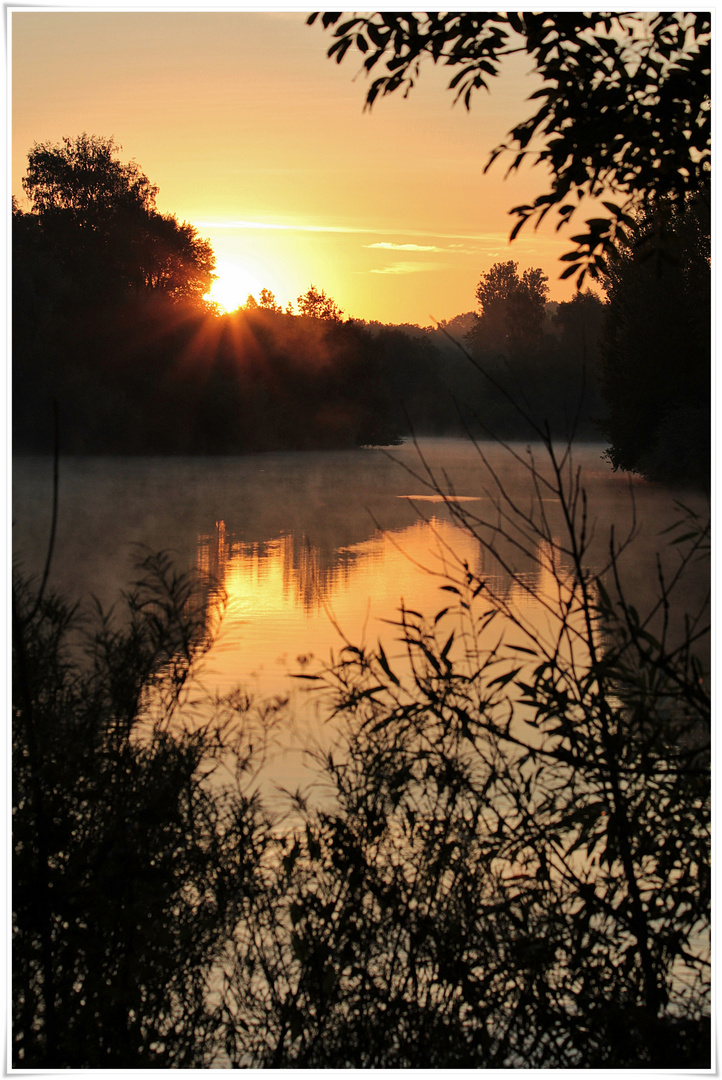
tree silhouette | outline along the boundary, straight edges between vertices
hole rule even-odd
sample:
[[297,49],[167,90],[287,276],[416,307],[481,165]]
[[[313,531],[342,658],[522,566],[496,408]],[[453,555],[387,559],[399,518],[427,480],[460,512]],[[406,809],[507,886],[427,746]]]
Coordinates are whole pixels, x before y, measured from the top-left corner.
[[155,209],[155,197],[158,191],[134,162],[123,165],[116,157],[119,148],[112,138],[104,138],[84,133],[74,138],[64,137],[59,144],[35,143],[28,156],[28,170],[23,182],[23,188],[33,204],[33,209],[45,224],[55,212],[72,216],[80,227],[93,231],[100,228],[122,208],[139,209],[147,213]]
[[207,977],[236,921],[257,860],[260,818],[252,798],[209,790],[207,778],[234,741],[232,716],[242,724],[236,698],[221,707],[217,723],[188,709],[187,689],[210,642],[210,628],[197,579],[174,571],[166,555],[143,558],[137,585],[125,596],[125,619],[115,623],[108,614],[85,640],[85,658],[77,660],[77,611],[55,596],[44,596],[18,577],[13,586],[14,673],[13,748],[13,1062],[18,1068],[79,1068],[208,1067],[217,1026],[207,1006]]
[[113,139],[83,133],[75,138],[65,137],[59,144],[35,143],[28,156],[28,170],[23,182],[44,246],[82,293],[95,300],[114,299],[136,293],[161,293],[174,300],[201,300],[210,287],[216,262],[210,243],[200,238],[192,225],[178,222],[174,215],[161,215],[155,208],[156,189],[134,161],[124,164],[118,158],[119,148]]
[[471,340],[493,350],[502,352],[517,351],[521,348],[533,348],[539,344],[545,317],[545,306],[548,293],[547,278],[540,269],[526,269],[520,277],[517,263],[513,261],[495,264],[481,276],[475,293],[480,309],[480,318],[469,334]]
[[199,237],[194,227],[186,222],[180,223],[175,216],[151,213],[146,221],[141,224],[136,237],[138,261],[139,285],[143,289],[162,293],[173,300],[185,299],[199,301],[209,290],[214,277],[215,256],[209,242]]
[[282,313],[282,308],[277,302],[274,294],[271,290],[264,288],[260,291],[258,305],[261,308],[278,313]]
[[[703,484],[709,483],[710,455],[710,339],[711,299],[709,202],[699,198],[681,212],[664,207],[662,216],[650,210],[640,216],[619,247],[616,259],[609,260],[603,281],[607,296],[606,314],[601,342],[601,378],[607,417],[605,432],[612,443],[608,454],[614,466],[670,481],[691,480]],[[661,216],[665,224],[665,258],[650,246]]]
[[311,285],[305,294],[300,295],[297,299],[299,314],[304,316],[340,322],[344,313],[334,301],[322,291]]

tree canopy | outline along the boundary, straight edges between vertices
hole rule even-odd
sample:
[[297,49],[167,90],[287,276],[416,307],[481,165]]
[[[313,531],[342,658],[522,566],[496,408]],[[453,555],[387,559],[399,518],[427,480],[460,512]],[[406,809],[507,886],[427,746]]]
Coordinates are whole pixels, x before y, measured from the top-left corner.
[[[406,97],[418,78],[422,59],[458,69],[448,84],[468,108],[475,90],[488,89],[510,55],[526,52],[542,84],[532,95],[537,111],[511,128],[507,142],[492,150],[486,169],[503,153],[513,154],[508,172],[516,170],[526,158],[545,165],[550,177],[549,187],[530,204],[513,207],[512,239],[529,220],[537,226],[553,208],[559,219],[557,228],[569,222],[587,198],[603,199],[606,215],[587,218],[584,228],[571,237],[576,247],[562,258],[568,263],[562,278],[577,273],[580,287],[586,273],[597,278],[619,232],[636,209],[663,198],[673,207],[707,184],[710,165],[711,20],[708,12],[615,13],[545,12],[539,13],[435,12],[418,14],[383,12],[344,18],[340,12],[322,14],[323,28],[333,28],[334,41],[327,53],[339,62],[352,48],[361,52],[366,73],[383,61],[386,73],[376,76],[366,94],[368,107],[379,97],[402,89]],[[320,14],[313,13],[307,22],[314,23]]]
[[318,289],[312,284],[305,294],[300,295],[297,299],[299,314],[310,317],[340,322],[344,311],[322,290]]
[[84,133],[74,138],[65,137],[58,143],[35,143],[28,156],[28,170],[22,184],[32,206],[31,215],[38,227],[40,242],[50,257],[60,264],[81,292],[108,299],[136,291],[161,293],[174,300],[200,300],[209,291],[216,262],[210,243],[199,237],[193,226],[157,211],[155,200],[158,190],[134,161],[125,164],[118,159],[120,148],[113,139]]
[[261,289],[259,296],[258,306],[266,310],[272,311],[276,313],[281,313],[283,308],[276,302],[275,294],[269,289],[265,287]]
[[539,268],[525,269],[520,277],[517,262],[511,261],[494,264],[489,271],[482,274],[476,290],[476,296],[480,309],[480,321],[471,333],[475,336],[479,333],[493,348],[502,349],[506,347],[531,346],[538,343],[545,318],[545,306],[548,293],[547,278]]
[[116,157],[120,147],[111,139],[84,133],[74,138],[64,137],[57,145],[47,142],[34,144],[28,156],[28,171],[23,180],[23,188],[30,199],[35,212],[45,221],[55,212],[74,215],[79,225],[92,230],[123,209],[141,210],[148,213],[154,210],[158,188],[151,183],[134,161],[123,165]]
[[654,258],[649,246],[657,224],[653,210],[640,215],[619,250],[618,257],[608,264],[603,281],[607,299],[601,346],[600,378],[606,406],[605,432],[611,443],[608,456],[614,466],[668,482],[692,482],[706,487],[710,476],[710,342],[711,297],[709,204],[697,199],[686,207],[669,213],[665,224],[668,259]]

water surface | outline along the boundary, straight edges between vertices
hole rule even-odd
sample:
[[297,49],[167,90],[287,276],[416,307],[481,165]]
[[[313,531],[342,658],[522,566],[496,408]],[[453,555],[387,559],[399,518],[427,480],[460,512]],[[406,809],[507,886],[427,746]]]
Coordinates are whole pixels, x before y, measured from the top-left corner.
[[[206,685],[223,692],[240,683],[262,697],[291,694],[294,708],[300,688],[290,675],[331,657],[346,641],[373,646],[381,639],[390,657],[398,655],[397,631],[391,625],[401,602],[431,617],[449,600],[441,587],[464,562],[534,621],[538,614],[524,589],[512,584],[476,539],[453,522],[444,502],[429,484],[429,469],[477,521],[497,521],[512,502],[525,513],[537,499],[527,471],[503,447],[482,446],[491,474],[473,445],[461,439],[429,439],[385,451],[376,448],[345,452],[276,453],[236,458],[62,458],[60,465],[59,517],[49,585],[75,599],[93,593],[107,608],[132,577],[135,544],[172,551],[180,568],[199,567],[219,583],[208,592],[208,604],[216,604],[222,587],[227,599],[218,639],[206,661]],[[636,524],[638,536],[621,561],[629,594],[642,612],[653,602],[657,584],[656,552],[665,549],[663,530],[680,517],[679,500],[705,513],[704,499],[612,473],[599,445],[583,445],[575,449],[574,462],[581,467],[588,500],[588,528],[592,538],[586,562],[594,570],[607,559],[611,525],[620,538]],[[39,573],[45,558],[52,506],[52,462],[42,457],[15,460],[13,476],[14,557],[26,572]],[[554,590],[532,557],[539,552],[506,551],[524,580],[537,591]],[[564,536],[561,509],[542,488],[542,508],[555,535]],[[696,605],[707,590],[706,570],[701,567],[684,592],[690,606]],[[664,564],[673,572],[676,552],[667,550]],[[544,460],[543,448],[532,447],[535,457]],[[525,460],[526,447],[513,447]]]

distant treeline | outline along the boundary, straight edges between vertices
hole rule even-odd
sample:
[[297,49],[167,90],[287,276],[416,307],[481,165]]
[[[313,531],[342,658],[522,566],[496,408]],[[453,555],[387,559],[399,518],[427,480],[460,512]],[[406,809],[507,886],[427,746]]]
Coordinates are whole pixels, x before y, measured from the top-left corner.
[[113,141],[85,135],[58,145],[35,145],[24,185],[33,207],[29,214],[13,206],[13,421],[16,452],[44,452],[51,448],[53,402],[57,402],[64,453],[233,454],[256,450],[336,448],[393,443],[410,434],[486,433],[509,438],[531,438],[548,427],[554,437],[608,437],[613,465],[666,479],[705,481],[709,474],[709,203],[699,199],[683,214],[669,212],[668,250],[643,258],[649,221],[641,220],[601,273],[607,299],[588,291],[563,304],[548,304],[547,279],[538,268],[518,272],[516,262],[498,263],[482,274],[476,292],[478,308],[437,327],[389,326],[346,318],[329,296],[313,287],[299,301],[299,315],[281,311],[268,289],[237,312],[223,316],[205,300],[216,264],[212,249],[189,224],[155,210],[156,191],[135,163],[121,164]]
[[[108,308],[59,312],[47,347],[41,343],[43,321],[15,319],[14,438],[19,451],[41,451],[50,449],[52,401],[58,402],[64,451],[74,453],[236,453],[254,450],[333,448],[393,443],[409,433],[444,434],[484,425],[503,435],[528,435],[515,407],[471,363],[458,327],[430,331],[368,326],[356,321],[339,322],[278,313],[260,308],[219,316],[153,295]],[[556,326],[547,331],[538,350],[513,362],[492,356],[488,365],[494,376],[561,429],[574,414],[582,389],[574,318],[584,318],[597,333],[602,304],[581,300],[561,307]],[[589,435],[601,405],[595,394],[588,394],[583,427]],[[593,343],[586,349],[593,364],[596,350]],[[16,291],[16,308],[23,301]]]

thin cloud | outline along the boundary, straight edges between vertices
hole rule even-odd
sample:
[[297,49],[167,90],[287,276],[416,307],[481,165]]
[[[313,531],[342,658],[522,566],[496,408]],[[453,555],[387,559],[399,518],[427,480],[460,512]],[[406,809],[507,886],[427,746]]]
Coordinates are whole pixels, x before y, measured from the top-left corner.
[[[499,245],[508,243],[507,233],[471,234],[443,233],[429,230],[403,229],[333,225],[300,224],[291,222],[254,221],[243,219],[225,219],[221,220],[203,219],[192,222],[197,228],[235,230],[267,230],[338,234],[376,235],[381,234],[430,239],[457,241]],[[417,248],[408,248],[404,245],[400,245],[402,250],[419,250],[421,245]],[[382,242],[368,247],[379,246]]]
[[[455,255],[471,255],[475,256],[479,254],[481,249],[477,246],[473,247],[460,243],[453,243],[448,246],[448,252]],[[486,250],[488,251],[488,244],[491,242],[488,238],[485,242],[487,246]]]
[[218,229],[297,231],[298,232],[345,233],[356,233],[365,234],[377,230],[349,227],[312,225],[304,225],[268,222],[257,222],[245,220],[227,220],[219,221],[207,220],[194,222],[197,228]]
[[438,264],[432,264],[407,261],[409,262],[397,262],[383,268],[373,269],[369,273],[384,274],[406,274],[435,269],[439,269]]
[[429,252],[439,252],[443,250],[436,245],[421,245],[409,243],[402,244],[387,242],[378,242],[370,244],[364,245],[367,248],[400,251]]

